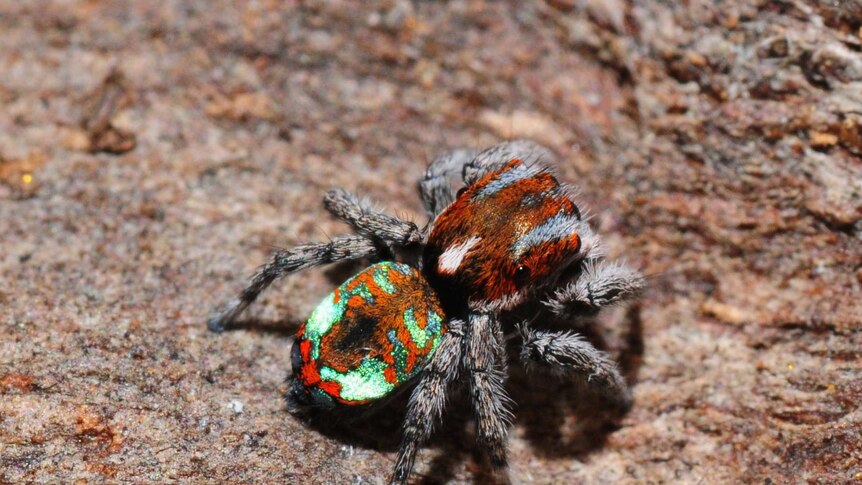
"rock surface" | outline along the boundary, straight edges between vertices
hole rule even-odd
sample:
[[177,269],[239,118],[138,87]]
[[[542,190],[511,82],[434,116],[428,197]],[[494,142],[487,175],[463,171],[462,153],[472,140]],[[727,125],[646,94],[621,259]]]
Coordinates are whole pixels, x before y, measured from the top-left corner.
[[[308,426],[286,413],[279,395],[289,364],[288,350],[296,324],[354,267],[305,272],[283,280],[254,306],[244,327],[221,335],[208,334],[203,322],[213,306],[234,293],[274,246],[288,246],[348,230],[325,215],[320,200],[323,190],[337,185],[371,197],[401,216],[424,222],[414,184],[428,159],[452,146],[484,147],[505,138],[531,137],[559,154],[563,179],[577,184],[612,252],[652,276],[642,303],[603,320],[605,347],[618,356],[634,387],[636,406],[613,426],[595,418],[597,405],[563,382],[515,372],[510,389],[518,405],[510,444],[512,476],[520,483],[862,483],[862,10],[861,2],[589,0],[408,2],[147,1],[89,2],[0,0],[0,454],[0,483],[385,483],[398,441],[397,409],[371,425]],[[482,484],[488,476],[473,439],[467,409],[456,398],[442,431],[420,455],[418,481]]]

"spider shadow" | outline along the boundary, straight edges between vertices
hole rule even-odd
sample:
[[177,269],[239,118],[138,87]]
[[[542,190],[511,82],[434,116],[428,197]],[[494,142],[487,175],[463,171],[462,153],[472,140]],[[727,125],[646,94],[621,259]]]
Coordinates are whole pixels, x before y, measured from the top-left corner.
[[[393,453],[399,449],[409,396],[414,386],[410,385],[397,395],[383,403],[370,408],[333,410],[310,410],[302,419],[306,427],[344,445]],[[443,418],[435,428],[431,438],[423,447],[432,449],[432,458],[424,473],[413,470],[419,484],[430,485],[450,482],[467,456],[475,454],[477,463],[482,459],[481,450],[476,450],[474,434],[470,425],[472,414],[463,386],[456,386],[452,391]]]
[[285,318],[273,320],[269,320],[255,317],[250,317],[230,323],[223,331],[224,333],[244,330],[252,332],[256,332],[270,334],[286,338],[293,337],[303,322],[290,318]]
[[[516,425],[524,429],[524,437],[539,457],[550,458],[572,457],[582,460],[605,445],[609,435],[620,427],[619,422],[626,411],[607,406],[607,402],[593,391],[577,385],[572,378],[552,378],[541,371],[527,371],[515,360],[509,363],[510,377],[507,383],[507,390],[515,403]],[[473,414],[463,382],[452,389],[442,420],[425,447],[433,450],[429,464],[414,472],[419,484],[428,485],[450,482],[466,461],[471,461],[469,472],[477,483],[494,483],[494,472],[487,463],[484,451],[476,444]],[[404,391],[386,402],[370,409],[320,412],[305,419],[306,426],[342,444],[386,452],[396,452],[400,444],[401,431],[412,386],[405,386]],[[607,325],[588,325],[578,329],[591,343],[615,356],[628,383],[634,384],[643,356],[642,328],[638,307],[631,307],[611,324],[621,327],[612,345],[604,336]],[[571,323],[554,321],[549,318],[545,329],[571,329]],[[517,349],[511,348],[508,355],[515,357]]]
[[[517,423],[525,429],[524,437],[540,456],[551,458],[573,457],[581,460],[605,446],[609,435],[620,428],[620,422],[628,410],[610,406],[607,400],[573,379],[563,376],[558,377],[539,370],[526,369],[519,363],[510,366],[510,377],[507,388],[517,407],[515,411]],[[608,321],[597,321],[577,329],[584,337],[599,349],[608,352],[618,362],[621,372],[630,386],[635,385],[644,350],[639,306],[634,305],[617,315],[611,325],[616,331],[613,340],[606,338]],[[550,320],[544,328],[552,330],[572,329],[571,323]],[[510,350],[510,355],[515,355],[514,350]]]
[[[414,385],[406,385],[401,392],[381,403],[357,408],[337,408],[333,410],[309,409],[303,414],[297,415],[305,425],[327,437],[346,445],[386,452],[392,452],[398,450],[401,440],[402,428],[406,415],[407,404]],[[447,410],[446,415],[440,426],[435,427],[434,437],[428,443],[433,447],[446,444],[453,434],[457,435],[469,417],[469,413],[459,413],[452,417]],[[462,407],[455,403],[449,408]],[[455,397],[454,401],[460,402],[462,399]]]

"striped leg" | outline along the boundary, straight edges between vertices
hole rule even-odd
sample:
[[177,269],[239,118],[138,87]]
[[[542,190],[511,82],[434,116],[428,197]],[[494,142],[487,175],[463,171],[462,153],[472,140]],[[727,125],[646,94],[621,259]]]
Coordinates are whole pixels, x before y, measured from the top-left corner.
[[565,332],[534,331],[522,325],[521,330],[523,341],[521,356],[524,361],[542,366],[577,377],[594,389],[616,406],[623,409],[631,407],[632,395],[616,364],[577,333]]
[[288,274],[310,267],[342,261],[360,259],[375,254],[377,249],[373,242],[365,237],[350,235],[333,238],[331,242],[301,245],[289,250],[280,249],[274,253],[270,262],[259,269],[252,279],[250,284],[236,297],[219,307],[207,321],[208,328],[215,332],[222,332],[231,323],[267,288],[276,280]]
[[513,416],[508,408],[511,401],[504,389],[504,383],[506,376],[506,362],[501,360],[505,354],[503,337],[499,321],[490,313],[475,313],[471,315],[464,342],[464,354],[462,358],[462,365],[469,374],[469,387],[472,404],[477,421],[478,435],[479,442],[487,452],[496,475],[505,478],[507,462],[507,442],[508,428]]
[[371,207],[370,203],[344,190],[336,189],[327,192],[324,198],[324,206],[334,215],[354,227],[360,234],[372,239],[380,241],[392,246],[401,247],[419,243],[423,240],[423,234],[414,223],[388,215]]

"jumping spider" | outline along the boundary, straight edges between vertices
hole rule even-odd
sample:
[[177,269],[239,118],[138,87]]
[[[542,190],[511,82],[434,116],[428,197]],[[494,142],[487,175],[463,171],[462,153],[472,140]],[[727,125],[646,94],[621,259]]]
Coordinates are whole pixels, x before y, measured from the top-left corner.
[[[221,331],[277,279],[298,270],[339,261],[372,258],[379,261],[345,282],[320,304],[299,331],[291,352],[293,372],[287,397],[290,410],[370,405],[415,381],[403,429],[403,438],[391,484],[406,483],[418,449],[428,438],[444,407],[448,388],[460,377],[466,379],[478,429],[478,437],[497,473],[505,474],[507,433],[511,417],[504,382],[507,377],[507,355],[501,314],[529,302],[542,302],[553,314],[570,319],[596,313],[600,308],[636,295],[645,284],[642,275],[621,265],[604,263],[600,242],[582,216],[570,192],[542,162],[552,157],[547,149],[525,140],[500,144],[480,152],[456,151],[432,161],[419,185],[424,205],[432,220],[426,228],[379,212],[344,190],[332,190],[323,198],[326,209],[352,226],[358,234],[339,236],[326,243],[301,245],[290,250],[280,250],[254,276],[249,286],[207,323],[212,331]],[[571,373],[586,382],[617,406],[629,406],[632,397],[615,364],[576,333],[540,331],[521,323],[521,359]],[[395,262],[394,256],[408,253],[411,248],[422,253],[411,265]],[[451,180],[460,174],[465,185],[454,194]]]

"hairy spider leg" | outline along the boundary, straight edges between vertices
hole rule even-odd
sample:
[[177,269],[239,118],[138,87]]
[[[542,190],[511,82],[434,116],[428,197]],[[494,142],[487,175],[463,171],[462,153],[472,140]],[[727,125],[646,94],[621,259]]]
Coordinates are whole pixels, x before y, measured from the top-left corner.
[[627,267],[620,263],[611,263],[591,260],[584,262],[580,276],[559,289],[544,303],[555,313],[561,316],[569,317],[594,314],[604,307],[635,297],[640,294],[645,285],[645,279],[639,272]]
[[507,374],[507,363],[501,359],[500,350],[505,344],[500,323],[496,316],[490,313],[471,313],[463,345],[462,368],[468,375],[470,397],[477,424],[478,440],[486,451],[491,465],[497,474],[504,474],[507,463],[507,443],[508,429],[513,417],[510,408],[511,400],[506,393],[504,385]]
[[416,453],[419,447],[426,442],[440,418],[446,402],[448,386],[457,379],[462,353],[462,342],[464,335],[464,325],[462,321],[454,319],[449,321],[449,332],[444,335],[440,345],[421,374],[420,379],[409,400],[407,413],[403,427],[403,437],[396,461],[396,467],[389,484],[400,485],[406,483],[414,464]]
[[625,380],[620,373],[618,367],[605,353],[600,351],[578,334],[570,332],[535,331],[522,324],[521,331],[523,342],[521,357],[525,363],[542,366],[554,371],[570,375],[581,380],[614,405],[622,409],[628,409],[632,402],[632,395]]
[[230,300],[216,310],[215,314],[206,321],[210,331],[219,332],[224,331],[227,326],[252,303],[256,300],[260,293],[267,288],[276,280],[286,275],[306,268],[348,260],[360,259],[376,254],[377,248],[372,241],[362,236],[346,235],[337,237],[326,243],[304,244],[288,250],[282,249],[275,251],[269,263],[261,267],[252,278],[250,284],[235,298]]
[[[260,268],[252,278],[251,283],[235,298],[220,306],[207,321],[210,331],[221,332],[241,314],[267,288],[276,280],[290,273],[315,266],[376,256],[380,259],[391,259],[391,250],[422,242],[423,236],[415,224],[375,211],[355,196],[345,191],[333,190],[325,195],[324,206],[337,217],[341,218],[353,226],[361,235],[351,235],[339,236],[326,243],[304,244],[288,250],[280,249],[273,254],[269,263]],[[381,247],[382,242],[388,247]]]
[[327,192],[324,198],[324,205],[328,211],[338,218],[348,223],[360,234],[374,240],[396,247],[404,247],[423,242],[423,233],[413,222],[407,221],[391,216],[373,208],[371,202],[362,199],[346,190],[334,189]]

